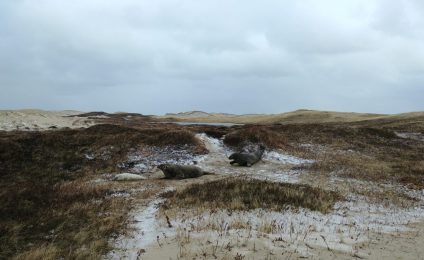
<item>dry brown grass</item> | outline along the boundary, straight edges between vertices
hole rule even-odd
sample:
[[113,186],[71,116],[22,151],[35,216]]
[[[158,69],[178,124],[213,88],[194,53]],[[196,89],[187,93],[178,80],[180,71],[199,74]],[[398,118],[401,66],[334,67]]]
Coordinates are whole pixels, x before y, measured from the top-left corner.
[[324,190],[304,185],[281,183],[277,183],[252,179],[234,177],[200,184],[194,184],[180,191],[167,192],[164,196],[168,199],[162,207],[165,209],[178,208],[188,208],[193,209],[198,208],[202,208],[206,210],[215,209],[242,210],[247,210],[261,208],[280,211],[289,206],[294,207],[301,207],[324,212],[328,212],[332,207],[335,202],[342,199],[340,195],[334,192]]
[[199,141],[196,139],[193,132],[186,130],[171,130],[167,131],[164,131],[148,138],[144,141],[148,144],[160,146],[173,145],[199,145]]
[[17,260],[35,259],[39,259],[54,260],[60,257],[60,251],[56,246],[49,244],[43,244],[38,247],[31,250],[29,250],[20,254],[13,258]]
[[[127,206],[124,200],[117,198],[103,199],[110,191],[109,187],[98,187],[85,184],[82,180],[98,173],[116,171],[118,163],[125,159],[129,149],[145,145],[188,145],[194,153],[204,153],[204,148],[194,137],[195,132],[204,132],[215,137],[221,137],[226,134],[225,143],[236,147],[246,142],[263,143],[272,148],[282,148],[306,158],[316,158],[316,162],[305,169],[321,175],[334,174],[355,179],[362,179],[385,183],[397,182],[414,189],[424,189],[424,142],[396,137],[394,131],[415,131],[424,133],[423,123],[415,116],[408,119],[384,119],[347,123],[266,125],[226,127],[200,126],[177,126],[172,124],[146,123],[140,118],[133,124],[123,119],[116,123],[137,128],[114,125],[99,125],[87,129],[38,132],[0,132],[0,259],[16,256],[21,259],[78,258],[97,258],[108,249],[107,240],[124,225]],[[200,210],[211,208],[249,209],[257,207],[264,207],[277,210],[289,206],[307,207],[316,210],[326,211],[340,196],[336,194],[304,186],[280,184],[271,184],[266,182],[229,179],[205,184],[197,184],[185,190],[169,194],[168,207],[196,207]],[[326,147],[322,150],[299,148],[299,144],[310,144],[314,147]],[[91,161],[84,156],[91,153],[97,158]]]
[[304,144],[311,144],[313,147],[321,145],[324,149],[309,150],[305,149],[297,151],[301,156],[315,158],[317,162],[308,167],[311,171],[326,173],[334,172],[341,176],[380,182],[399,182],[411,188],[420,189],[424,188],[424,142],[408,139],[399,138],[391,128],[380,128],[369,123],[368,126],[344,124],[318,124],[296,125],[274,125],[269,127],[287,138],[289,143],[293,145]]
[[270,148],[281,148],[289,146],[286,138],[277,132],[272,130],[265,126],[246,126],[239,130],[231,132],[225,136],[224,143],[229,146],[238,147],[248,142],[253,143],[261,143],[265,145]]
[[[270,148],[280,148],[297,156],[304,158],[316,159],[316,163],[307,167],[309,170],[322,173],[336,173],[341,176],[385,183],[397,182],[414,189],[424,189],[424,142],[418,140],[399,138],[394,131],[403,132],[413,131],[424,134],[424,122],[420,113],[416,114],[408,114],[401,116],[392,116],[388,119],[377,119],[347,123],[326,123],[254,125],[236,126],[228,128],[219,128],[220,134],[226,134],[224,141],[226,145],[239,148],[247,142],[264,143]],[[213,131],[212,125],[207,128],[198,127],[190,129],[197,132]],[[300,144],[312,145],[313,149],[306,148]]]
[[[195,137],[193,132],[185,130],[174,131],[168,128],[144,129],[135,129],[114,125],[97,125],[87,129],[38,132],[0,132],[0,160],[8,163],[0,163],[0,177],[15,180],[23,176],[30,176],[34,178],[41,178],[40,181],[49,181],[72,180],[87,174],[94,174],[98,172],[111,172],[119,170],[117,166],[119,162],[125,161],[129,150],[133,148],[137,148],[146,144],[159,146],[172,145],[185,145],[195,153],[206,153],[205,147]],[[90,160],[86,158],[87,154],[95,155],[95,159]]]
[[[418,189],[424,189],[424,142],[410,139],[404,139],[397,136],[395,131],[409,131],[411,126],[408,120],[405,126],[398,120],[395,129],[390,127],[382,127],[377,123],[368,121],[355,123],[307,124],[275,125],[246,126],[229,128],[225,140],[225,144],[235,147],[242,145],[246,142],[264,143],[271,148],[279,148],[301,157],[315,159],[315,163],[307,166],[307,170],[323,173],[334,173],[341,176],[385,183],[396,182],[401,183],[411,188]],[[300,144],[307,144],[313,147],[325,147],[323,148],[310,149],[300,146]],[[423,126],[419,132],[424,132]],[[415,130],[418,125],[414,124]]]
[[[195,153],[204,152],[205,147],[196,140],[192,131],[175,131],[168,128],[146,129],[135,129],[114,125],[97,125],[87,129],[38,132],[0,132],[0,259],[15,257],[22,259],[74,258],[78,259],[97,258],[109,250],[108,239],[124,228],[128,205],[123,198],[108,198],[112,187],[87,184],[87,180],[93,179],[97,174],[118,171],[118,163],[126,160],[128,152],[131,148],[137,148],[144,145],[185,145]],[[86,154],[95,155],[94,159],[87,158]]]
[[391,174],[394,178],[396,180],[401,183],[406,185],[408,187],[416,189],[424,189],[424,160],[416,161],[403,161],[397,162],[390,164],[391,168]]
[[112,191],[108,185],[100,186],[81,181],[69,181],[53,185],[31,182],[21,183],[8,186],[2,186],[2,195],[0,199],[1,206],[0,211],[0,258],[4,259],[14,257],[18,259],[56,259],[60,258],[73,259],[98,259],[110,249],[109,239],[123,229],[126,224],[125,220],[129,205],[123,198],[105,198]]

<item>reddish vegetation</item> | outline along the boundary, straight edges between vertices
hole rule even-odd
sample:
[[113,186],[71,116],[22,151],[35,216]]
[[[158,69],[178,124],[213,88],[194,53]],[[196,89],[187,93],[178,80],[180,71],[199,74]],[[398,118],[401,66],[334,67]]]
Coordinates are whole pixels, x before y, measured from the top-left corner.
[[[186,130],[171,130],[167,128],[145,129],[136,129],[115,125],[97,125],[87,129],[50,131],[42,132],[0,132],[0,259],[5,259],[23,252],[23,258],[28,259],[36,258],[41,259],[75,258],[79,259],[98,258],[109,249],[108,241],[111,235],[122,230],[128,205],[119,198],[104,199],[111,189],[106,186],[95,186],[86,182],[92,175],[117,171],[118,162],[125,161],[129,150],[148,144],[161,146],[166,145],[182,145],[196,153],[205,152],[205,148],[195,138],[193,132]],[[37,247],[42,249],[45,244],[49,245],[48,249],[37,251]],[[88,154],[94,158],[87,158]]]
[[[147,144],[160,146],[171,145],[187,145],[192,148],[194,153],[205,152],[205,148],[196,139],[193,132],[186,130],[153,129],[137,129],[114,125],[97,125],[86,129],[37,132],[9,132],[0,133],[0,159],[6,163],[0,163],[0,171],[2,176],[16,177],[20,175],[27,175],[42,177],[54,178],[60,174],[60,178],[71,179],[81,172],[92,172],[100,170],[114,170],[118,162],[123,160],[129,149]],[[96,154],[96,160],[88,160],[85,154]]]
[[[95,187],[82,182],[93,175],[117,170],[117,164],[125,159],[130,149],[148,145],[161,146],[186,147],[196,154],[205,153],[205,147],[195,138],[194,134],[204,132],[211,136],[218,138],[225,136],[224,143],[230,146],[237,147],[249,142],[265,144],[269,148],[280,148],[305,158],[316,158],[315,163],[302,169],[319,174],[332,174],[381,182],[399,182],[410,188],[424,189],[424,142],[418,140],[399,138],[393,130],[407,132],[412,129],[420,134],[424,133],[424,128],[420,122],[391,123],[382,128],[376,121],[351,123],[270,125],[252,125],[229,127],[201,126],[183,126],[153,122],[135,114],[106,119],[100,119],[113,124],[98,125],[85,129],[48,131],[44,132],[0,132],[0,259],[9,258],[29,249],[30,245],[34,248],[42,247],[46,244],[55,246],[49,248],[54,258],[85,258],[107,252],[107,238],[123,226],[126,207],[124,203],[116,203],[117,199],[103,200],[108,191],[108,187]],[[257,190],[255,187],[272,187],[273,191],[282,188],[259,182],[243,184],[240,196],[242,208],[254,208],[249,201],[243,201],[243,197]],[[306,201],[298,202],[312,208],[315,204],[313,198],[305,197]],[[270,206],[279,201],[277,197],[264,197]],[[71,249],[87,247],[94,254],[88,255],[81,251]],[[230,189],[233,183],[213,183],[221,190],[224,184]],[[203,185],[186,192],[203,192]],[[329,202],[322,210],[334,202],[330,193]],[[100,204],[93,204],[94,199],[102,200]],[[294,192],[298,188],[289,186]],[[115,213],[110,215],[103,214],[104,212]],[[312,149],[304,148],[304,144]]]
[[193,132],[186,130],[170,130],[168,131],[164,131],[157,134],[146,139],[146,143],[153,145],[161,146],[170,145],[183,145],[187,144],[190,145],[194,145],[198,144],[198,141],[193,134]]
[[220,208],[232,210],[246,210],[260,208],[264,208],[274,210],[282,210],[288,206],[307,208],[324,212],[329,212],[336,201],[344,199],[338,193],[310,187],[305,185],[282,183],[278,183],[252,179],[234,178],[225,179],[199,184],[194,184],[181,191],[174,191],[166,193],[164,196],[168,198],[167,202],[162,206],[165,210],[172,208],[191,208],[195,207],[213,209]]
[[246,143],[246,142],[257,143],[261,143],[265,145],[270,148],[284,148],[289,146],[286,137],[278,132],[271,129],[267,126],[247,126],[241,129],[231,132],[225,136],[224,143],[230,146],[237,147]]
[[[336,172],[348,177],[387,182],[396,181],[404,184],[412,188],[420,189],[424,188],[424,142],[416,140],[400,138],[395,133],[394,129],[381,127],[371,121],[352,124],[347,123],[307,124],[275,125],[248,125],[241,127],[228,128],[224,141],[226,145],[236,147],[243,146],[246,142],[263,143],[270,148],[280,148],[303,157],[317,159],[316,163],[307,168],[312,171],[329,172]],[[307,150],[299,144],[322,145],[328,149],[340,152],[333,152],[330,156],[323,152]],[[402,132],[402,125],[398,124],[395,129]],[[409,130],[410,122],[405,122]],[[424,133],[424,126],[422,126],[420,132]],[[345,151],[354,151],[348,154]],[[417,130],[417,122],[414,129]]]

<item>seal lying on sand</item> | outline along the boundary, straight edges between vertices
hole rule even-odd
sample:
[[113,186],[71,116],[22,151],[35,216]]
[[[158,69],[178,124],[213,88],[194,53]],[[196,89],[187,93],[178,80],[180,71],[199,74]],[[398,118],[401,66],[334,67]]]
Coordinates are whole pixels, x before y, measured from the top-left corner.
[[240,166],[245,166],[250,167],[261,159],[265,150],[265,146],[264,145],[260,145],[258,150],[256,152],[252,153],[243,152],[241,153],[233,153],[228,159],[233,160],[229,163],[232,165],[236,163]]
[[190,165],[186,165],[166,164],[162,164],[157,167],[165,174],[165,178],[170,179],[177,179],[196,178],[205,175],[214,174],[212,173],[206,172],[204,171],[200,168],[196,166]]

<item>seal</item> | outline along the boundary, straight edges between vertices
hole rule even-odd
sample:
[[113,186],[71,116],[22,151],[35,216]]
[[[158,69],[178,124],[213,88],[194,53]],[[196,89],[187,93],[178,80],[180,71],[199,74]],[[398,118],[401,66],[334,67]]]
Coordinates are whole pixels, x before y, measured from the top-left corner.
[[245,152],[239,153],[234,153],[228,158],[233,161],[230,162],[231,165],[236,164],[240,166],[245,166],[250,167],[256,163],[261,160],[265,150],[265,146],[261,144],[256,152],[252,153]]
[[192,165],[187,165],[167,164],[162,164],[157,167],[164,173],[166,179],[177,179],[196,178],[204,175],[208,175],[213,174],[202,170],[202,169],[196,166]]

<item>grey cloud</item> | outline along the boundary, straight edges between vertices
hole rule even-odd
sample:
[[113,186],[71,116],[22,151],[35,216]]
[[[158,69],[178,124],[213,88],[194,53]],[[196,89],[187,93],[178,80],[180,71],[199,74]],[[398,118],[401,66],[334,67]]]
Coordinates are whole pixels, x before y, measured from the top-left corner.
[[424,80],[424,6],[419,0],[391,1],[382,0],[336,1],[281,1],[273,0],[261,3],[241,1],[182,1],[176,0],[144,1],[134,0],[108,1],[20,0],[0,2],[0,72],[0,108],[36,107],[50,109],[68,108],[85,110],[130,111],[145,113],[159,113],[198,109],[218,112],[247,113],[262,112],[273,113],[303,108],[389,113],[424,109]]

